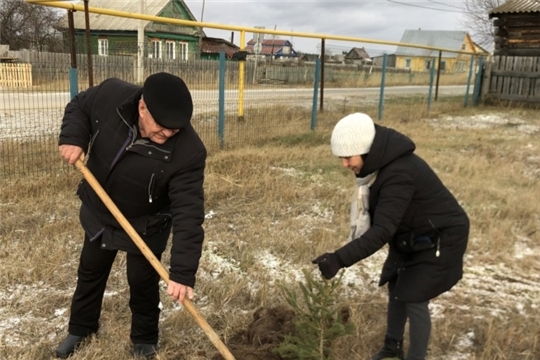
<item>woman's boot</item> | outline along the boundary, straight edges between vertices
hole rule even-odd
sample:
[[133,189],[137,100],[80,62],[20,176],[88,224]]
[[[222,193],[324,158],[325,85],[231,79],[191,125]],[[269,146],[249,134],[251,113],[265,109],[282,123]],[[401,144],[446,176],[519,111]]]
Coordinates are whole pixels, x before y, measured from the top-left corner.
[[402,346],[403,344],[403,340],[399,340],[391,339],[385,336],[384,346],[377,354],[373,356],[371,360],[382,360],[386,359],[390,360],[390,359],[394,360],[395,359],[404,360],[404,355]]

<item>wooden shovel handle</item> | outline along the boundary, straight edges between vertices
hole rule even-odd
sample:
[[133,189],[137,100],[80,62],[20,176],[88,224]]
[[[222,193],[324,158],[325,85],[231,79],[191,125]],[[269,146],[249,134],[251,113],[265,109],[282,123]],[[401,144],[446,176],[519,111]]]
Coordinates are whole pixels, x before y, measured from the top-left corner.
[[[123,215],[94,176],[86,166],[81,159],[77,159],[75,165],[102,201],[117,220],[136,245],[165,282],[169,284],[169,274],[161,263],[156,257],[126,218]],[[227,360],[235,360],[234,357],[211,327],[205,320],[191,301],[185,297],[183,303],[183,305],[199,325],[223,357]]]

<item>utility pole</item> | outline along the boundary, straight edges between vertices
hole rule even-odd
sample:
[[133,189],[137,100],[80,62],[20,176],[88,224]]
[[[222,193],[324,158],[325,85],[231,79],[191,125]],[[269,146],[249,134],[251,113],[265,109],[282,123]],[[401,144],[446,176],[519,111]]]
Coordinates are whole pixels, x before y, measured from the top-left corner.
[[[199,27],[199,55],[198,57],[200,60],[202,52],[202,47],[203,43],[202,41],[203,35],[203,31],[202,27]],[[205,5],[205,0],[203,0],[202,5],[201,13],[201,17],[200,22],[203,22]]]
[[[141,84],[143,83],[144,69],[144,62],[143,64],[144,58],[144,21],[140,19],[138,22],[138,39],[137,43],[138,47],[137,54],[137,83]],[[144,14],[145,9],[144,0],[139,0],[139,13]]]

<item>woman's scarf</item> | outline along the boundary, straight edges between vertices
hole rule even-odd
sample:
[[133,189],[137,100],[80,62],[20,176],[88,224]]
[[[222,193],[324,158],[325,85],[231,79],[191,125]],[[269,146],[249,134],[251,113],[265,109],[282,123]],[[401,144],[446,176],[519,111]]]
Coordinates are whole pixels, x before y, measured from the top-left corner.
[[352,197],[350,217],[351,231],[348,239],[351,241],[358,238],[366,232],[370,228],[371,222],[369,211],[369,195],[370,191],[369,187],[376,181],[377,171],[362,178],[358,177],[356,179],[356,185]]

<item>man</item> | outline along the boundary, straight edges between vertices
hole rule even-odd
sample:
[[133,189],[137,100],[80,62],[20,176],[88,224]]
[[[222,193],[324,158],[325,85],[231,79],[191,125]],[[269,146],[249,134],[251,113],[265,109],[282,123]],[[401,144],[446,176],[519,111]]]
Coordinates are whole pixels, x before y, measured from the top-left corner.
[[[59,139],[59,147],[62,158],[72,165],[85,153],[87,166],[114,202],[159,260],[165,248],[172,228],[173,233],[170,266],[170,281],[166,292],[175,300],[183,303],[186,296],[191,300],[203,242],[204,201],[203,190],[204,170],[207,153],[204,145],[190,123],[193,110],[191,94],[182,78],[166,73],[158,73],[149,76],[141,87],[113,78],[80,93],[66,106]],[[80,219],[85,235],[78,271],[78,280],[72,303],[67,338],[56,348],[56,356],[66,359],[81,345],[86,337],[98,332],[101,307],[106,284],[115,256],[119,250],[126,252],[127,276],[130,289],[129,305],[132,312],[131,337],[134,355],[149,358],[155,356],[158,347],[159,295],[159,275],[114,218],[85,180],[80,183],[77,193],[81,200]]]
[[[469,220],[464,210],[426,162],[414,153],[415,145],[412,140],[395,130],[374,124],[367,114],[356,113],[346,116],[337,123],[331,135],[331,148],[334,155],[340,158],[343,166],[353,171],[356,177],[359,195],[351,210],[352,241],[332,253],[326,253],[313,260],[327,280],[334,277],[341,268],[350,266],[371,255],[388,243],[389,247],[388,256],[383,267],[379,285],[388,284],[389,292],[386,335],[384,345],[372,360],[392,359],[425,360],[431,329],[431,321],[428,305],[430,300],[449,290],[463,277],[463,257],[468,242]],[[403,336],[407,319],[409,323],[410,342],[406,359],[403,350]],[[365,211],[369,212],[369,216],[361,216]]]

